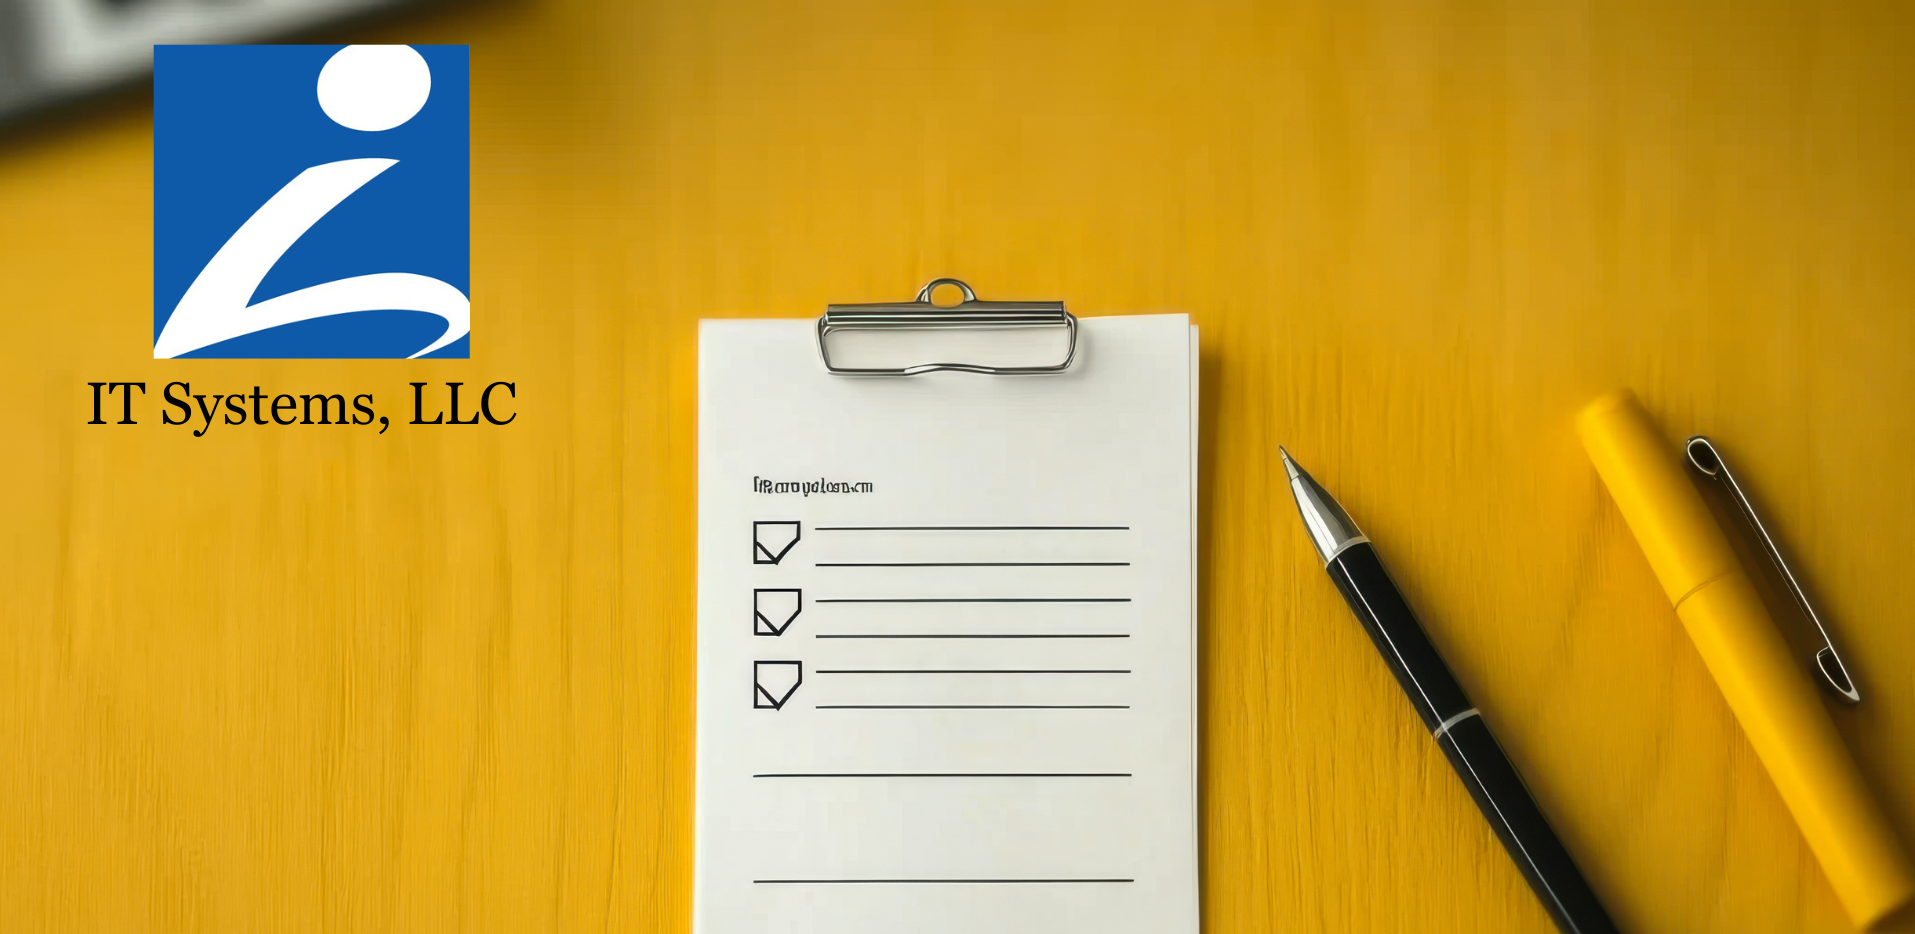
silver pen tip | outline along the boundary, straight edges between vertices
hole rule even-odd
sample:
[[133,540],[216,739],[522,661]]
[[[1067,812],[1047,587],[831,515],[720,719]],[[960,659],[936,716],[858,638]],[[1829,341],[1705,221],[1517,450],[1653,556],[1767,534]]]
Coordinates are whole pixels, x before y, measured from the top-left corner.
[[1289,476],[1289,483],[1301,517],[1321,558],[1327,563],[1351,544],[1368,540],[1335,500],[1293,461],[1285,449],[1279,446],[1279,454]]

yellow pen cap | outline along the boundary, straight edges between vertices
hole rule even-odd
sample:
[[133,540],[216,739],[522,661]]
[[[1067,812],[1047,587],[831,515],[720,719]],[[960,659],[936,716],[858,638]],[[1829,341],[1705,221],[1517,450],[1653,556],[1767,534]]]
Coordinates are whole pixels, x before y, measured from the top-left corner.
[[1674,606],[1681,621],[1852,920],[1866,930],[1915,897],[1915,869],[1867,787],[1813,685],[1791,655],[1722,530],[1685,473],[1679,455],[1665,442],[1633,393],[1625,388],[1599,397],[1579,414],[1576,425],[1586,450]]

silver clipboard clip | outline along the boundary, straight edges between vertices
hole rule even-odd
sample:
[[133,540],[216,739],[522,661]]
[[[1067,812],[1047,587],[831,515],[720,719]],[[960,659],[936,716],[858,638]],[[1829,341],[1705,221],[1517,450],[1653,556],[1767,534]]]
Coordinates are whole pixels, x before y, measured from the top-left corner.
[[[1061,301],[981,301],[967,284],[954,278],[938,278],[927,284],[911,302],[828,305],[825,314],[818,319],[817,334],[819,351],[825,367],[831,374],[855,376],[906,376],[945,370],[995,375],[1043,374],[1065,371],[1074,360],[1077,342],[1077,322]],[[1068,339],[1062,361],[1049,365],[999,366],[959,362],[922,363],[898,368],[849,367],[833,364],[828,339],[834,333],[850,330],[927,329],[998,329],[1063,328]],[[964,301],[952,306],[938,306],[931,301],[932,290],[947,283],[960,289]]]

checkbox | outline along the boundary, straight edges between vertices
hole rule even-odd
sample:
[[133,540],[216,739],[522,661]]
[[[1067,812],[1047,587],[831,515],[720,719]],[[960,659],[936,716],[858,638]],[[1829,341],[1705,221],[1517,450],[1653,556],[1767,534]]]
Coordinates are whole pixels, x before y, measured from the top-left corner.
[[754,594],[754,634],[760,636],[782,636],[801,611],[802,607],[801,589],[755,589]]
[[754,685],[753,708],[779,710],[788,702],[802,682],[802,663],[798,661],[754,661]]
[[801,538],[801,523],[797,521],[753,521],[753,564],[778,565]]

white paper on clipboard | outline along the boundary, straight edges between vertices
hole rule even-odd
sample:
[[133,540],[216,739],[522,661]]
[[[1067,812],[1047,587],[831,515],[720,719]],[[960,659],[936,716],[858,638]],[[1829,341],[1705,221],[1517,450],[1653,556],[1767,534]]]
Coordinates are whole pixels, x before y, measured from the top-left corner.
[[700,345],[698,693],[694,930],[697,934],[1063,932],[1178,934],[1198,930],[1195,668],[1196,331],[1182,314],[1082,319],[1076,360],[1063,373],[1009,377],[946,372],[894,378],[845,378],[823,370],[812,320],[706,320]]

